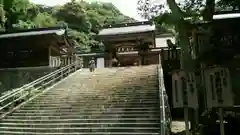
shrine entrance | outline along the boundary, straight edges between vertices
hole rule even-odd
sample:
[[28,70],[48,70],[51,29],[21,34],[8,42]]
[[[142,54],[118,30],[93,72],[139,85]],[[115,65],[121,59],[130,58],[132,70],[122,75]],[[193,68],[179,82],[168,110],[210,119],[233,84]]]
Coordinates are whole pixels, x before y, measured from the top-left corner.
[[[149,56],[148,52],[149,52],[156,47],[155,42],[155,26],[152,22],[148,21],[143,22],[129,23],[123,24],[119,24],[104,26],[102,30],[100,31],[98,36],[99,40],[103,41],[104,44],[106,49],[105,58],[105,67],[122,66],[129,66],[144,65],[151,64],[146,60]],[[157,59],[159,53],[154,54],[155,55]],[[154,64],[158,64],[157,60]]]
[[123,55],[119,55],[118,53],[119,63],[120,65],[118,66],[134,66],[139,65],[139,58],[138,54],[133,55],[135,54]]

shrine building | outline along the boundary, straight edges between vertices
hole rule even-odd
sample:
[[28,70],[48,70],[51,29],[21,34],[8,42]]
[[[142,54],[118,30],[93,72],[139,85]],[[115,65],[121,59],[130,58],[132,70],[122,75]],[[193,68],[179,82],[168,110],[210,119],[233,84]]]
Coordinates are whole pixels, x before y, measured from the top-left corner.
[[[0,69],[12,68],[41,67],[56,67],[60,66],[61,60],[65,56],[73,56],[73,45],[66,35],[66,29],[59,27],[54,27],[52,28],[40,28],[34,29],[22,30],[11,32],[4,32],[0,33],[0,45],[1,43],[0,52],[1,61],[0,65]],[[67,60],[62,60],[63,62],[67,63]]]
[[25,30],[21,30],[10,32],[0,32],[0,56],[1,60],[0,65],[0,94],[8,90],[20,87],[41,77],[55,70],[59,67],[72,63],[75,59],[73,52],[73,45],[71,40],[67,38],[66,31],[67,33],[67,29],[60,27],[54,27],[50,28],[38,28]]
[[[179,55],[177,50],[175,54],[168,50],[168,46],[165,40],[169,39],[175,42],[173,35],[169,34],[160,34],[156,32],[155,26],[152,22],[148,21],[143,22],[139,22],[119,24],[109,25],[103,26],[98,35],[97,36],[98,40],[102,41],[105,46],[105,52],[99,53],[77,54],[82,57],[83,57],[85,62],[84,67],[87,67],[87,63],[91,57],[95,57],[97,62],[97,67],[106,67],[125,66],[142,65],[157,64],[160,62],[159,57],[163,63],[164,60],[173,59],[178,59],[177,55]],[[161,59],[159,56],[161,53]]]

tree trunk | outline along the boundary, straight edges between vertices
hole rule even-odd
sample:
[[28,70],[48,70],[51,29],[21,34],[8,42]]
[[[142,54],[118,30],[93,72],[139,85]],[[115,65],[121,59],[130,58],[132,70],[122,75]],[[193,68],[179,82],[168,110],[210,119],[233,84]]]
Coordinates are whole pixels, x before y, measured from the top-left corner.
[[206,21],[212,21],[214,12],[215,12],[215,0],[206,0],[206,6],[204,10],[202,15],[205,22]]
[[185,23],[183,22],[185,21],[180,21],[178,26],[175,28],[178,30],[179,34],[180,42],[179,40],[179,45],[181,48],[181,68],[186,70],[189,71],[194,71],[195,69],[195,63],[193,59],[192,61],[192,59],[189,52],[189,43],[190,45],[189,40],[188,33],[187,33],[188,31]]

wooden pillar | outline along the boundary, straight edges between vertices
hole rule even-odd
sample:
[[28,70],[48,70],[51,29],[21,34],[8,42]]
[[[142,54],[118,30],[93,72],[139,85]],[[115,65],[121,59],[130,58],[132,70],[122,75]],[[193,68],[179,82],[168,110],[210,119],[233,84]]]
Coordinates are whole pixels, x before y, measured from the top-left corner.
[[113,56],[112,52],[109,52],[109,59],[108,57],[109,64],[110,69],[112,66],[112,54]]
[[145,57],[142,53],[141,56],[141,65],[145,65]]
[[141,55],[139,55],[138,60],[138,65],[141,66],[142,64],[142,60]]
[[71,64],[70,63],[70,57],[68,55],[67,60],[68,62],[67,65]]
[[48,53],[49,63],[50,68],[52,65],[51,52],[51,45],[48,49]]
[[161,49],[160,55],[161,57],[161,61],[159,62],[162,62],[158,64],[163,64],[164,60],[164,49]]
[[64,66],[68,65],[67,64],[67,57],[64,57]]

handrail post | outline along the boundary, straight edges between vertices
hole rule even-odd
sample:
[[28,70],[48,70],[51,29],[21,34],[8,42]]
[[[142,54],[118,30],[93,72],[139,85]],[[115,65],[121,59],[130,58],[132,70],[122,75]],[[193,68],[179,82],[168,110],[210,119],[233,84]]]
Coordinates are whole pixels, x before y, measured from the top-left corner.
[[71,64],[68,68],[68,76],[71,72]]
[[31,87],[27,89],[27,98],[30,98],[31,96],[31,91],[32,87]]
[[61,77],[62,80],[64,75],[63,74],[63,70],[60,71]]
[[70,57],[69,59],[70,63],[68,66],[68,76],[70,74],[72,65],[71,64],[72,64],[70,60]]
[[77,62],[75,60],[74,67],[75,69],[73,70],[77,71]]
[[53,85],[55,82],[55,76],[53,76],[52,79],[53,80],[52,83]]

